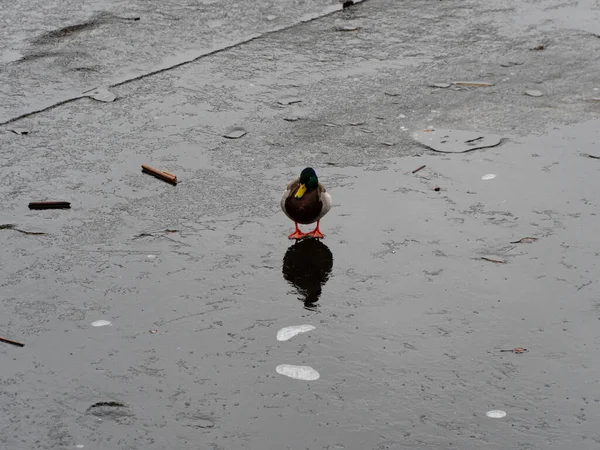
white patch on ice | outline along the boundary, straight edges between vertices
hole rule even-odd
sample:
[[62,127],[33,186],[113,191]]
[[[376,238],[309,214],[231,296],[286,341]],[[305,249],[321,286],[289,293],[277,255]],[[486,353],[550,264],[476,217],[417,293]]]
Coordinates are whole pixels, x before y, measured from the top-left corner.
[[277,341],[286,341],[299,334],[311,331],[315,329],[315,326],[309,325],[298,325],[292,326],[281,328],[277,333]]
[[309,366],[299,366],[283,364],[276,367],[277,373],[291,378],[300,380],[313,381],[319,379],[320,375],[316,370]]
[[506,416],[506,412],[501,410],[493,410],[486,412],[486,416],[490,418],[502,418]]

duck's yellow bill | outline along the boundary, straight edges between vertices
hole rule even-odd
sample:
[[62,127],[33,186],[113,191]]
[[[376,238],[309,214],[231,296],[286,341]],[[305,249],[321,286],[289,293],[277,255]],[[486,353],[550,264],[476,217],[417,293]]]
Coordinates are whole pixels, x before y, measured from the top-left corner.
[[295,198],[298,199],[302,198],[306,191],[307,190],[306,185],[302,184],[301,183],[298,189],[295,194]]

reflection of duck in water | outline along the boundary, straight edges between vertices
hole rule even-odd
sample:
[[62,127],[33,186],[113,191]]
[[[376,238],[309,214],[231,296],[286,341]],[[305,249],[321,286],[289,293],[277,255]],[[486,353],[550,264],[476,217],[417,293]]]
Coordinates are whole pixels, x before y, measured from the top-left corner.
[[283,259],[283,270],[284,279],[294,286],[298,291],[301,297],[298,299],[302,300],[307,308],[315,308],[322,291],[322,286],[328,281],[333,265],[333,255],[327,246],[320,241],[315,239],[304,239],[297,242],[288,249]]
[[[289,239],[301,239],[305,237],[323,238],[324,237],[319,228],[321,218],[326,215],[331,208],[332,204],[332,198],[323,185],[319,181],[314,169],[309,167],[304,169],[298,178],[289,183],[283,195],[280,203],[283,211],[288,217],[295,222],[295,232],[289,235]],[[303,224],[311,224],[316,222],[316,228],[312,232],[306,233],[301,232],[298,227],[298,223]]]

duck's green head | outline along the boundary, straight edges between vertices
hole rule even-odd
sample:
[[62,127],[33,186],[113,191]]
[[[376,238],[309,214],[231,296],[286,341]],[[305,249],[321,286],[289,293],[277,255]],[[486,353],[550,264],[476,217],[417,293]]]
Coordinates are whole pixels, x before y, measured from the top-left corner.
[[318,188],[318,178],[316,173],[313,168],[307,167],[301,172],[299,181],[300,185],[295,195],[295,199],[300,199],[307,192]]

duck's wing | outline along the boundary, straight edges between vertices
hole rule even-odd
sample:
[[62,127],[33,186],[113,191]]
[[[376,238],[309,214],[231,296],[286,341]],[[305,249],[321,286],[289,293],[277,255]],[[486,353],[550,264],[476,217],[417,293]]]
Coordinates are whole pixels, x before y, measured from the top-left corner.
[[299,183],[300,177],[297,177],[297,178],[290,182],[287,186],[285,191],[284,191],[282,199],[284,200],[290,195],[294,192],[296,191],[299,186],[300,182]]
[[318,221],[319,220],[328,213],[332,206],[332,197],[323,185],[319,182],[318,190],[319,194],[319,198],[322,204],[322,208],[318,217]]
[[286,192],[292,192],[296,190],[300,183],[300,177],[297,177],[289,183],[286,189]]
[[290,195],[296,191],[299,186],[300,182],[299,184],[300,177],[297,177],[297,178],[290,182],[286,188],[282,196],[280,203],[281,208],[285,214],[289,217],[289,216],[286,210],[285,205],[287,199]]

